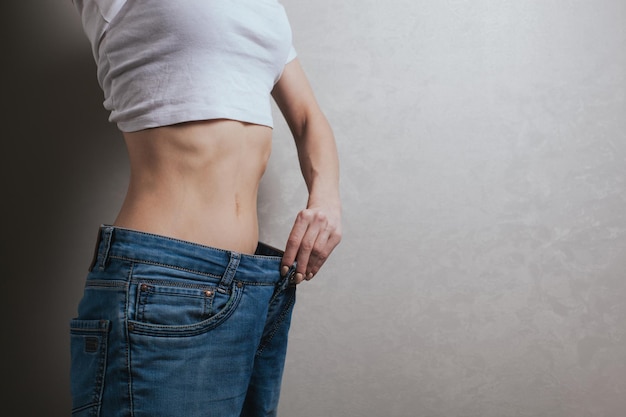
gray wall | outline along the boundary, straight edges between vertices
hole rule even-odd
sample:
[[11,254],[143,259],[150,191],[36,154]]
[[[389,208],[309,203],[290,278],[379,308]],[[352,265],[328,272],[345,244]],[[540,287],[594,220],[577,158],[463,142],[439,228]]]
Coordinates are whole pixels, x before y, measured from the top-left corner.
[[[444,417],[552,416],[557,417],[620,417],[626,414],[626,5],[623,0],[375,0],[309,1],[283,0],[295,32],[295,45],[320,101],[335,130],[342,159],[342,189],[345,211],[345,238],[317,279],[300,287],[280,410],[283,416]],[[98,224],[112,221],[124,195],[128,166],[120,136],[107,122],[90,52],[70,1],[25,1],[11,2],[6,65],[4,127],[10,127],[3,149],[4,227],[2,244],[3,306],[9,337],[5,342],[3,405],[14,415],[68,415],[68,320],[75,312]],[[288,131],[277,112],[274,150],[260,197],[263,240],[279,246],[285,241],[295,214],[307,200]]]

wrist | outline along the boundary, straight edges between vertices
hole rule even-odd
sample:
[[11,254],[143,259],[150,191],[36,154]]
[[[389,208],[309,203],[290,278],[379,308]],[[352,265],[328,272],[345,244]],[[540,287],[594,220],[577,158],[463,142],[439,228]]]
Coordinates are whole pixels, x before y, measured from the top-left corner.
[[310,196],[307,203],[307,208],[321,208],[328,209],[336,211],[341,212],[342,206],[340,199],[338,195],[334,196]]

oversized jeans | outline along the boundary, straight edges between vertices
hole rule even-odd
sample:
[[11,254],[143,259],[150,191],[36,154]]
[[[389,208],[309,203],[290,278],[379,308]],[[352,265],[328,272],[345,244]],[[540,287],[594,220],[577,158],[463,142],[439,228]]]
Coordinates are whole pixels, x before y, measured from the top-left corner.
[[74,417],[196,417],[275,416],[277,407],[287,345],[287,338],[295,296],[295,286],[289,283],[295,271],[293,266],[284,278],[279,274],[282,252],[260,243],[255,255],[240,254],[160,236],[102,225],[92,266],[88,275],[77,318],[71,321],[71,383]]

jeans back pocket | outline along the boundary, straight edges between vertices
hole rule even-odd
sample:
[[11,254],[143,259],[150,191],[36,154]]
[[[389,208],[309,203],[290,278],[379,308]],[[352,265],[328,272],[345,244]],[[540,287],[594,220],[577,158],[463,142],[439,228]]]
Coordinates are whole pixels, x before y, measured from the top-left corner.
[[72,417],[98,417],[101,404],[107,358],[107,347],[110,324],[109,320],[85,320],[73,319],[70,323],[71,349],[71,377]]

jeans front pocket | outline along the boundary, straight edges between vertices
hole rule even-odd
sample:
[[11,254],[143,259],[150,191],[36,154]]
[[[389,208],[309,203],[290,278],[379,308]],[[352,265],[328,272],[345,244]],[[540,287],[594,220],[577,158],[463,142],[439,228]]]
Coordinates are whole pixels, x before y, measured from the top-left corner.
[[140,322],[162,325],[184,325],[193,324],[206,319],[212,314],[213,302],[215,298],[216,288],[211,286],[191,285],[183,286],[180,282],[154,281],[145,281],[138,284],[135,311],[136,320]]
[[73,417],[97,417],[100,412],[107,358],[108,335],[111,322],[107,320],[87,320],[73,319],[70,323],[71,349],[71,378],[72,412]]
[[131,333],[153,336],[170,337],[179,337],[192,336],[204,333],[218,326],[231,316],[239,303],[244,289],[243,283],[233,283],[228,291],[213,287],[190,285],[183,285],[179,282],[144,282],[137,283],[136,292],[135,314],[128,321],[128,328]]

